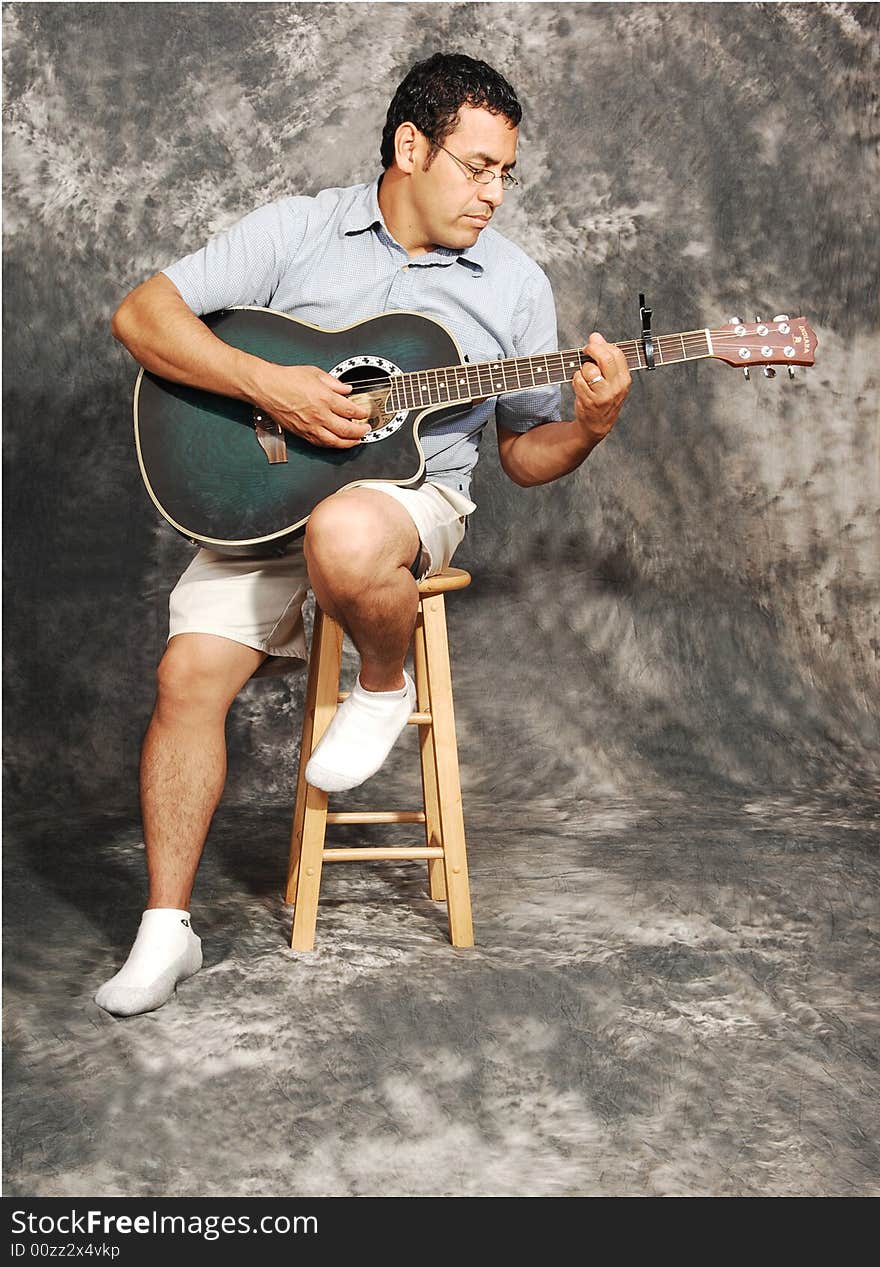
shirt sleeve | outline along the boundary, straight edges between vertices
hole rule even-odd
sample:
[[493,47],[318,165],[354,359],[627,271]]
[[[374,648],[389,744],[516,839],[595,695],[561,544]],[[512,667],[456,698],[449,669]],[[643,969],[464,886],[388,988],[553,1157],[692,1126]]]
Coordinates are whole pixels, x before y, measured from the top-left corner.
[[[527,356],[558,351],[556,309],[549,278],[539,268],[527,279],[513,318],[513,336],[516,356]],[[561,416],[561,391],[558,384],[509,394],[498,398],[496,406],[496,423],[514,432],[523,433],[542,423],[559,420]]]
[[305,217],[296,213],[296,198],[264,205],[250,213],[227,230],[211,238],[204,247],[161,270],[177,287],[185,303],[199,316],[233,306],[250,305],[268,307],[277,288],[284,268],[301,243],[305,233]]

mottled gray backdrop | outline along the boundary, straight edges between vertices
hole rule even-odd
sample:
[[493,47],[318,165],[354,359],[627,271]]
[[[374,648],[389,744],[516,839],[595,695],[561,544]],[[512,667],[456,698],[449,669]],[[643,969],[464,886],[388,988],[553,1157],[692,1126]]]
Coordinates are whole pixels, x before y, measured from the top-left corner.
[[[4,5],[4,334],[7,915],[7,1191],[57,1193],[433,1192],[867,1192],[878,1163],[865,1121],[876,1090],[876,1019],[868,986],[876,937],[878,554],[876,6],[852,4],[78,4]],[[499,226],[544,266],[555,286],[562,347],[598,328],[613,340],[637,333],[637,291],[646,290],[661,333],[782,311],[805,314],[819,335],[816,368],[770,382],[711,361],[637,376],[618,428],[579,472],[550,487],[521,491],[504,478],[488,435],[474,485],[479,509],[460,557],[475,585],[449,605],[478,949],[448,951],[442,921],[413,868],[354,868],[326,880],[315,957],[285,951],[291,913],[280,901],[303,678],[249,684],[230,717],[230,782],[194,902],[209,966],[161,1013],[119,1025],[89,1004],[90,993],[124,955],[143,899],[135,772],[166,630],[167,593],[193,551],[157,517],[139,481],[129,407],[137,367],[109,335],[110,313],[130,288],[263,201],[373,177],[386,102],[409,63],[442,47],[482,55],[511,78],[524,104],[518,190],[499,213]],[[399,762],[358,794],[363,804],[415,794],[405,747]],[[201,1147],[187,1148],[197,1112]]]

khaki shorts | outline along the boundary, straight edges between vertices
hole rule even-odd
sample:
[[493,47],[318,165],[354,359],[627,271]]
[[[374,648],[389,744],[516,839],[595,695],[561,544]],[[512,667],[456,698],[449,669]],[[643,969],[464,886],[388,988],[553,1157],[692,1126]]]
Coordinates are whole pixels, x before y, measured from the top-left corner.
[[[182,633],[205,633],[221,636],[264,652],[269,657],[256,672],[260,677],[299,670],[307,659],[302,610],[309,586],[301,536],[294,541],[286,555],[275,558],[241,558],[224,556],[201,548],[170,594],[169,639]],[[383,483],[364,483],[394,498],[406,508],[417,528],[422,545],[419,573],[421,579],[445,569],[465,535],[466,517],[477,508],[465,495],[442,485],[426,483],[414,490]]]

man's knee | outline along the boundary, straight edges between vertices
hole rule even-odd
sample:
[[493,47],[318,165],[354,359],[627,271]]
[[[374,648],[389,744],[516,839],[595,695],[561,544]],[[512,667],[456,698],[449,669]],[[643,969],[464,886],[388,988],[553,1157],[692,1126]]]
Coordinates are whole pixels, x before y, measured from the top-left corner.
[[359,579],[370,584],[383,569],[394,570],[402,565],[408,566],[418,546],[418,533],[412,520],[400,504],[380,492],[364,489],[352,489],[328,497],[313,510],[306,529],[304,547],[307,564],[316,565],[324,571],[331,567],[337,582],[357,583]]
[[180,634],[171,639],[157,669],[158,701],[160,707],[180,707],[225,713],[235,696],[264,658],[258,651],[218,636],[195,634]]

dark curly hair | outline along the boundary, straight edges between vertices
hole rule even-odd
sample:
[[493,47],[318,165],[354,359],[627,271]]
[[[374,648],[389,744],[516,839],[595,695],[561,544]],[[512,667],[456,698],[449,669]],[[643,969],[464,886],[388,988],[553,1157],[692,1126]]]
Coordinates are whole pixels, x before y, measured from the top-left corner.
[[398,127],[409,120],[431,141],[428,166],[436,154],[438,148],[457,126],[461,107],[467,105],[505,116],[513,126],[518,126],[523,114],[514,90],[507,80],[486,63],[462,54],[437,53],[413,66],[398,87],[389,107],[381,141],[381,159],[383,168],[388,169],[394,163],[394,139]]

